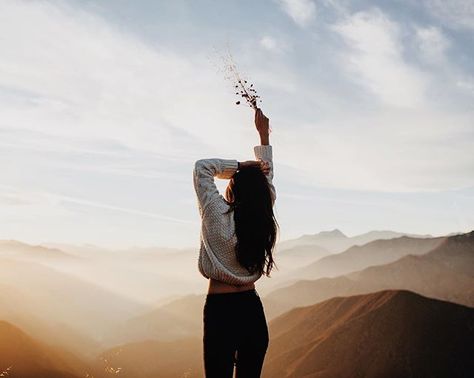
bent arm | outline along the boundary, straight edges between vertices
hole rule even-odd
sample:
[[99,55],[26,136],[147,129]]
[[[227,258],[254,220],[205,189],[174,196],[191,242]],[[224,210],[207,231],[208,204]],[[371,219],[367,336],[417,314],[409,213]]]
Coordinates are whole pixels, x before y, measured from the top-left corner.
[[197,197],[200,215],[203,216],[205,210],[214,200],[219,199],[223,200],[223,196],[219,192],[217,187],[214,181],[214,177],[225,179],[230,179],[237,170],[238,168],[238,161],[234,159],[227,159],[212,158],[197,160],[194,165],[193,176],[193,181],[195,190]]

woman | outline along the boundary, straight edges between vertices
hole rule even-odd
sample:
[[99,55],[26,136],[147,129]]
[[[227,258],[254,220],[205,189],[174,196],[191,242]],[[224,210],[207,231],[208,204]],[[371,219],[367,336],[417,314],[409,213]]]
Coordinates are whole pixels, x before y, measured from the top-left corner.
[[[193,174],[194,187],[197,195],[200,215],[202,219],[201,240],[198,264],[200,273],[210,280],[203,312],[203,342],[205,374],[207,378],[223,378],[232,377],[235,363],[237,378],[260,377],[262,367],[269,341],[269,335],[263,306],[254,284],[263,274],[269,276],[274,264],[272,253],[276,241],[278,225],[274,216],[273,209],[276,193],[272,182],[273,174],[272,147],[269,143],[269,120],[259,108],[255,112],[255,125],[260,137],[260,144],[254,147],[255,161],[250,160],[242,162],[231,159],[210,158],[196,161]],[[214,177],[230,180],[225,193],[225,198],[220,194],[214,182]]]

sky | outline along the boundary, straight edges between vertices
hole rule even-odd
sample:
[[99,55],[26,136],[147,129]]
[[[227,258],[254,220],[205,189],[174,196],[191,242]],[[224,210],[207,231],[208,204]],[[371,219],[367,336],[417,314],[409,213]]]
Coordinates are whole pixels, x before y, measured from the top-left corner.
[[[146,246],[198,247],[200,222],[192,180],[193,165],[197,159],[215,157],[243,160],[254,159],[253,146],[259,144],[251,107],[234,104],[238,99],[229,80],[225,80],[223,55],[230,51],[241,74],[255,85],[262,100],[261,107],[270,120],[277,199],[275,206],[281,240],[338,228],[349,236],[373,230],[385,230],[436,235],[474,230],[474,2],[470,0],[422,0],[362,1],[328,0],[196,1],[108,0],[0,1],[0,239],[16,239],[31,243],[56,242],[99,245],[111,247]],[[215,180],[220,190],[225,188],[226,180]]]

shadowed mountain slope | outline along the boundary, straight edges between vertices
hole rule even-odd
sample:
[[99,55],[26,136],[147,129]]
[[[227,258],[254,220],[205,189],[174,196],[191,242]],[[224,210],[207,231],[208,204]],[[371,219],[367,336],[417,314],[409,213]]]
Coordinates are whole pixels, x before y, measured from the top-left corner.
[[387,290],[369,294],[346,297],[337,297],[311,306],[293,309],[270,322],[269,327],[271,341],[266,357],[262,377],[315,377],[319,378],[386,377],[468,377],[474,369],[474,309],[468,307],[424,297],[406,290]]
[[7,371],[3,376],[22,378],[36,378],[40,377],[57,378],[69,378],[84,377],[88,371],[88,367],[78,359],[71,354],[41,343],[32,338],[17,327],[5,321],[0,321],[0,373]]
[[301,245],[282,250],[281,251],[277,250],[275,253],[275,257],[278,261],[279,269],[293,269],[297,268],[302,267],[318,260],[323,257],[327,256],[331,254],[327,249],[313,245]]
[[447,238],[438,246],[429,252],[429,256],[434,259],[442,261],[450,268],[460,273],[465,274],[470,276],[474,276],[474,231],[464,234],[454,235]]

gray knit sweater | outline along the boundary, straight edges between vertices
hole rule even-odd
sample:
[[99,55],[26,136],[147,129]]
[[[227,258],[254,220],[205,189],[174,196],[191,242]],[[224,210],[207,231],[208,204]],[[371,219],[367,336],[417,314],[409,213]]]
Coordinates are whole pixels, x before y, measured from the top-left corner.
[[[254,282],[260,278],[261,273],[250,274],[247,269],[239,264],[236,257],[236,239],[233,211],[226,212],[230,207],[226,200],[219,192],[213,178],[230,179],[238,168],[238,161],[233,159],[210,158],[197,160],[194,165],[193,178],[194,186],[197,196],[199,211],[202,220],[200,238],[201,239],[198,263],[198,269],[205,278],[213,278],[232,285],[242,285]],[[272,182],[273,176],[272,145],[258,145],[253,148],[256,160],[269,161],[270,173],[266,176],[270,186],[273,204],[276,198],[276,191]]]

